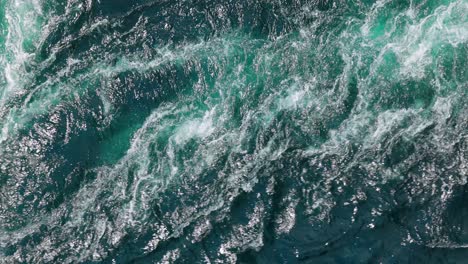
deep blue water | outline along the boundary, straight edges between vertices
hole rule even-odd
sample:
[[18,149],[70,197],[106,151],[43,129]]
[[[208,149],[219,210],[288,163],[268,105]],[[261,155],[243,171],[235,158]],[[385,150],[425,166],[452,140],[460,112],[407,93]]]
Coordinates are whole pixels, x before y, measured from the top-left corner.
[[0,5],[0,263],[424,263],[466,263],[468,256],[468,6],[467,0],[357,1],[302,0],[160,1],[112,0],[1,0]]

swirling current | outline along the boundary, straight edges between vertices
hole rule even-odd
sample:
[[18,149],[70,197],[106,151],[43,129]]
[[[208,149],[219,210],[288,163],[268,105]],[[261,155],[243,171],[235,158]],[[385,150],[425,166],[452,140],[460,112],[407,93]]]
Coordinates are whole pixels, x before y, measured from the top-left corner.
[[241,0],[47,0],[1,0],[0,5],[0,263],[464,263],[468,258],[468,4],[467,0]]

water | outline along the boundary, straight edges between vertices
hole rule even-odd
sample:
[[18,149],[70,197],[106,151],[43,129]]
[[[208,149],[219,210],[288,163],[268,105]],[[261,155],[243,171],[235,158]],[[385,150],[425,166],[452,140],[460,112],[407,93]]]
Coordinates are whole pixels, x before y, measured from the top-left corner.
[[1,0],[0,11],[0,263],[442,263],[462,263],[468,255],[468,96],[468,4],[467,0],[357,1],[299,0],[249,1],[45,0]]

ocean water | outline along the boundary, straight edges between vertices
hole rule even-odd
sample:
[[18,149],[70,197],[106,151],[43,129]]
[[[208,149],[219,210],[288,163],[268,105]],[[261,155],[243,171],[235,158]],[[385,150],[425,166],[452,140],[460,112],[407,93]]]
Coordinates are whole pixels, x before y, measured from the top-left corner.
[[348,0],[218,0],[0,0],[0,263],[377,263],[465,263],[468,258],[468,0]]

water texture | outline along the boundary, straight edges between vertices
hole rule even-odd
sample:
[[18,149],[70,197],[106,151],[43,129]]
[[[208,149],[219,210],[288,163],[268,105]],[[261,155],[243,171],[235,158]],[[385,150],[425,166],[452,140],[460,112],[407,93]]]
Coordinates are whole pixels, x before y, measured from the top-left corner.
[[463,263],[468,256],[468,0],[359,1],[349,0],[234,0],[226,1],[184,0],[178,1],[118,0],[0,0],[0,263]]

